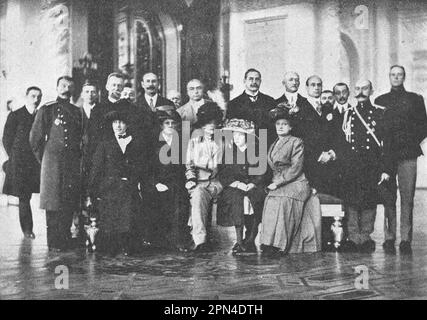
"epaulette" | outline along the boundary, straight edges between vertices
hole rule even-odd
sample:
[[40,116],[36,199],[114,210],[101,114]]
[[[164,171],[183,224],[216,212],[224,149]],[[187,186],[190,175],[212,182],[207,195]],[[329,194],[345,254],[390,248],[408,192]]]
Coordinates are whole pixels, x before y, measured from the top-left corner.
[[385,107],[374,104],[371,105],[377,109],[384,110],[387,108]]
[[58,102],[56,101],[51,101],[46,103],[45,102],[44,106],[49,106],[54,104]]

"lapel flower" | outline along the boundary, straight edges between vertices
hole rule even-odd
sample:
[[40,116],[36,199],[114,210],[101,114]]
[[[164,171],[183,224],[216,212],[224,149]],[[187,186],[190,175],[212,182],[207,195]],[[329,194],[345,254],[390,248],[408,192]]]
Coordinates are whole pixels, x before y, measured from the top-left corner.
[[326,118],[329,122],[330,121],[334,118],[333,117],[332,113],[329,113]]

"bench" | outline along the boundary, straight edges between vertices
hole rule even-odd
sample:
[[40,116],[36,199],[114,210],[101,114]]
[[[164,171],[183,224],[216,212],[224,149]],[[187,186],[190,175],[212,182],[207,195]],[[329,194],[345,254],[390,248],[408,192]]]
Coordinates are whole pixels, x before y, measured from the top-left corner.
[[[342,224],[342,221],[344,217],[344,212],[343,201],[336,197],[327,194],[317,193],[321,206],[322,218],[333,218],[333,222],[330,223],[330,225],[326,224],[328,229],[333,233],[333,243],[328,243],[326,244],[332,246],[336,251],[340,246],[344,236],[344,232]],[[322,231],[322,235],[324,235],[326,230]],[[322,223],[323,226],[323,220]]]

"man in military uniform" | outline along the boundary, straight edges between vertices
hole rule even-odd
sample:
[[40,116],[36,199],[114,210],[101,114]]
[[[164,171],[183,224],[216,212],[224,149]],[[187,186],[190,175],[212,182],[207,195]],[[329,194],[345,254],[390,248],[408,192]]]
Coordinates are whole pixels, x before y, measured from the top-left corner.
[[347,149],[344,172],[343,199],[347,209],[349,240],[343,246],[345,251],[350,251],[373,252],[375,249],[375,243],[370,236],[374,230],[374,226],[378,199],[378,185],[382,170],[382,153],[380,129],[383,113],[383,109],[373,106],[370,101],[370,97],[373,92],[372,83],[368,80],[361,80],[356,83],[355,90],[355,94],[358,104],[348,111],[348,117],[343,127],[347,144],[345,145]]
[[[412,251],[411,247],[412,235],[412,222],[417,172],[417,158],[423,153],[420,145],[427,136],[427,119],[425,106],[423,97],[415,93],[407,92],[404,87],[404,83],[406,75],[404,67],[397,65],[391,67],[389,75],[390,81],[392,87],[390,92],[380,96],[376,99],[375,104],[386,107],[385,118],[384,147],[384,153],[387,171],[383,175],[384,180],[390,180],[395,187],[395,177],[397,175],[401,200],[401,214],[400,227],[401,242],[399,248],[401,253],[409,255]],[[394,253],[395,249],[396,231],[396,206],[394,202],[392,209],[389,213],[385,215],[385,241],[383,245],[386,252],[390,253]],[[392,193],[397,194],[396,186]]]
[[79,209],[80,199],[80,170],[82,127],[81,112],[79,108],[69,102],[74,90],[74,82],[71,77],[63,76],[57,80],[57,90],[58,96],[57,100],[46,104],[38,111],[30,133],[30,144],[33,151],[41,165],[40,208],[46,210],[47,230],[47,241],[49,249],[56,251],[66,250],[69,246],[70,230],[73,218],[73,213]]

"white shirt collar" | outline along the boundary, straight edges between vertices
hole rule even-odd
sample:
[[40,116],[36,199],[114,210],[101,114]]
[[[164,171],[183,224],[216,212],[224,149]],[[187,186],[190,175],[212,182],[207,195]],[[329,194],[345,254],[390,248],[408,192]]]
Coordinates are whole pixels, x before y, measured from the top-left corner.
[[123,154],[126,152],[127,145],[132,141],[132,136],[130,136],[130,135],[125,138],[119,138],[116,134],[115,137],[121,149]]
[[254,95],[253,93],[248,91],[248,90],[245,89],[245,92],[248,96],[253,97],[258,96],[259,92],[258,90]]
[[162,131],[162,136],[165,142],[170,146],[172,145],[173,135],[165,135]]
[[150,102],[152,98],[153,102],[153,106],[155,107],[157,102],[158,96],[158,94],[156,94],[153,96],[147,95],[145,92],[145,99],[148,105],[150,106]]
[[298,94],[298,92],[290,93],[292,92],[285,91],[285,94],[284,92],[286,99],[287,97],[288,101],[290,101],[292,97],[294,100],[295,101],[296,101]]
[[25,107],[30,114],[33,115],[35,113],[36,109],[37,108],[31,109],[26,105],[25,106]]
[[307,97],[308,102],[312,105],[313,109],[320,115],[320,114],[317,110],[317,106],[321,106],[320,97],[319,98],[315,98],[310,96]]
[[247,148],[247,144],[243,145],[245,146],[237,146],[240,151],[241,152],[245,152]]
[[91,112],[95,105],[95,103],[91,105],[89,104],[83,104],[83,108],[85,113],[88,118],[90,118]]
[[346,103],[342,105],[337,102],[335,102],[334,106],[334,110],[339,109],[337,110],[341,113],[343,113],[348,110],[349,106],[349,104],[347,101]]
[[112,97],[108,96],[108,100],[112,103],[115,103],[120,100],[118,99],[113,99]]

